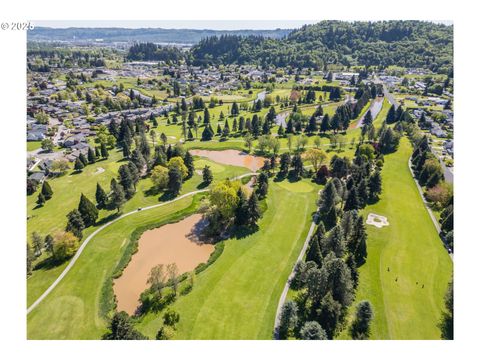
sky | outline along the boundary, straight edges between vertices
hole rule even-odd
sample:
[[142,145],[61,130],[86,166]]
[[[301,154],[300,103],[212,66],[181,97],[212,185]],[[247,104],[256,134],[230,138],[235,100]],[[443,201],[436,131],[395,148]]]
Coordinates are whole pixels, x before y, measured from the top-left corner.
[[[139,28],[191,29],[231,30],[237,30],[250,29],[255,30],[278,29],[276,28],[289,29],[298,28],[305,24],[312,24],[321,20],[226,20],[180,20],[176,21],[172,20],[87,20],[54,20],[50,21],[44,20],[34,21],[35,26],[58,28],[77,27],[95,28],[102,27]],[[431,21],[433,22],[451,25],[452,21],[445,20]]]
[[167,20],[156,21],[148,20],[107,20],[103,21],[95,20],[88,20],[84,21],[78,20],[67,21],[59,20],[48,21],[44,20],[34,21],[36,26],[41,26],[57,28],[76,27],[111,27],[134,28],[145,28],[188,29],[201,29],[224,30],[255,29],[270,29],[285,28],[289,29],[294,28],[298,28],[305,24],[311,24],[319,21],[314,20],[238,20],[181,20],[177,21]]

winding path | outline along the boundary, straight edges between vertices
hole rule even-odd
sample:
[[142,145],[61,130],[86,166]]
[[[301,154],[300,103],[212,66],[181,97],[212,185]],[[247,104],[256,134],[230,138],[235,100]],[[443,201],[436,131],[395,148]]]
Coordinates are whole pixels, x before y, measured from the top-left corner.
[[[27,309],[27,315],[41,303],[54,289],[67,274],[74,265],[82,253],[85,248],[91,240],[93,238],[101,231],[107,227],[120,220],[126,217],[136,213],[167,205],[187,197],[200,193],[209,191],[209,187],[201,190],[193,191],[180,196],[172,200],[131,211],[120,216],[103,225],[97,229],[85,239],[69,263],[63,271],[58,277],[42,295]],[[232,178],[232,180],[238,180],[242,178],[258,174],[254,172],[251,172]]]

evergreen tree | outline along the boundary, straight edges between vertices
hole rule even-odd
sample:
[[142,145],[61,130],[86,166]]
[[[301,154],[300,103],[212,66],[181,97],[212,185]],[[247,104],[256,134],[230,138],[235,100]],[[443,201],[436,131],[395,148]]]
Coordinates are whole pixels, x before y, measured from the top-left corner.
[[370,200],[374,201],[378,200],[380,194],[382,190],[382,181],[380,171],[376,170],[369,179],[369,194]]
[[370,302],[366,301],[362,301],[357,305],[355,318],[352,324],[350,329],[350,333],[353,339],[368,339],[369,335],[369,330],[370,323],[373,318],[373,310]]
[[329,181],[322,191],[320,197],[319,203],[320,211],[323,215],[324,214],[330,211],[330,209],[336,205],[338,198],[338,196],[336,188],[332,181]]
[[95,153],[91,147],[89,147],[88,150],[87,159],[88,157],[88,161],[91,165],[92,164],[96,162],[96,157]]
[[392,104],[387,114],[386,121],[387,124],[390,124],[395,122],[396,121],[395,108]]
[[330,130],[330,119],[328,114],[325,114],[325,116],[323,116],[320,127],[320,131],[324,133],[329,130]]
[[106,193],[99,183],[97,183],[96,190],[96,194],[95,194],[97,206],[98,209],[105,209],[107,205],[108,201],[108,197]]
[[279,324],[276,330],[279,339],[287,339],[291,333],[294,328],[296,328],[298,322],[298,318],[297,311],[298,313],[298,308],[295,302],[290,300],[283,305],[280,318]]
[[257,180],[257,185],[256,194],[257,192],[259,198],[261,199],[265,198],[268,192],[268,176],[265,172],[261,172]]
[[261,215],[257,196],[255,192],[252,192],[252,193],[249,198],[248,203],[248,226],[252,227],[256,226],[257,221],[259,220]]
[[300,331],[300,338],[303,340],[327,340],[328,338],[326,333],[324,329],[315,321],[307,321],[303,326]]
[[168,176],[169,174],[168,187],[169,191],[171,192],[173,196],[177,196],[179,193],[181,189],[183,180],[181,170],[177,167],[172,167],[169,169]]
[[88,227],[94,225],[98,217],[98,211],[94,204],[82,193],[80,199],[78,207],[78,211],[79,211],[83,220],[85,227]]
[[306,261],[312,261],[316,263],[320,268],[322,264],[322,255],[320,247],[320,243],[323,239],[323,233],[320,237],[320,235],[316,235],[311,238],[310,244],[306,254]]
[[45,201],[46,201],[52,198],[53,194],[53,192],[48,182],[46,181],[44,181],[42,185],[41,192],[41,193],[44,197]]
[[118,177],[118,181],[123,188],[125,197],[129,200],[135,193],[135,189],[130,171],[130,170],[127,164],[124,164],[120,166],[118,171],[119,173]]
[[75,161],[74,167],[75,171],[80,172],[82,171],[85,166],[82,162],[78,156]]
[[85,226],[82,216],[78,210],[74,209],[68,213],[67,216],[67,222],[66,231],[69,232],[73,233],[78,239],[82,239],[83,235],[82,231],[84,230]]
[[290,165],[291,161],[290,154],[288,153],[284,153],[280,155],[280,162],[279,171],[278,175],[281,177],[285,177],[287,175]]
[[46,200],[45,199],[44,195],[40,192],[37,198],[37,201],[36,202],[38,206],[43,206]]
[[205,165],[205,166],[202,171],[203,182],[207,185],[211,183],[213,180],[213,174],[208,165]]
[[367,244],[366,246],[367,235],[363,216],[359,216],[356,221],[355,229],[353,233],[352,240],[354,244],[357,244],[353,255],[355,260],[356,264],[360,266],[364,263],[367,256]]
[[105,143],[102,143],[101,146],[101,155],[103,159],[108,159],[109,155],[109,153],[107,147]]
[[82,153],[80,153],[78,157],[78,158],[82,163],[85,167],[86,166],[88,165],[88,161],[84,154]]
[[292,177],[297,180],[298,180],[302,177],[304,170],[303,166],[303,162],[300,154],[295,154],[292,158],[292,168],[293,166],[292,173]]
[[238,199],[237,208],[236,206],[235,213],[235,217],[234,222],[236,226],[243,226],[247,225],[249,220],[248,205],[248,201],[244,191],[240,188],[237,193]]
[[120,210],[123,205],[126,201],[126,198],[124,188],[113,179],[112,178],[111,187],[111,192],[110,196],[109,201],[111,207],[117,209],[117,212],[120,212]]
[[45,250],[53,256],[54,256],[53,237],[49,234],[45,236],[44,242]]
[[194,161],[192,156],[189,151],[186,151],[184,158],[183,158],[185,166],[187,167],[188,171],[187,179],[191,178],[194,174],[195,170]]
[[345,243],[343,231],[341,226],[335,225],[328,235],[322,238],[322,242],[320,245],[322,251],[322,255],[325,257],[329,252],[333,252],[337,258],[342,258],[345,250]]
[[358,184],[357,189],[358,201],[358,205],[362,208],[366,205],[369,198],[369,192],[367,180],[363,177]]
[[326,229],[328,230],[335,226],[337,222],[337,211],[335,206],[333,206],[322,216],[322,220]]
[[349,192],[346,200],[344,206],[344,211],[354,210],[359,208],[359,202],[357,194],[357,191],[355,186],[353,186]]

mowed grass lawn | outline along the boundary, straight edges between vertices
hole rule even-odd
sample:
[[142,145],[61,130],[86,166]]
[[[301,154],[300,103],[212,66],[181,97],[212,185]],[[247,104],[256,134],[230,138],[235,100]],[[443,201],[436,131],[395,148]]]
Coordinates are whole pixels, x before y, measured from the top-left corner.
[[100,298],[102,287],[108,276],[112,273],[129,241],[131,233],[138,227],[151,223],[156,223],[170,218],[174,213],[188,208],[192,203],[194,197],[190,196],[170,204],[137,213],[122,219],[101,231],[88,245],[80,257],[67,275],[49,295],[27,316],[27,339],[99,339],[106,331],[107,324],[104,319],[100,317]]
[[[413,150],[408,139],[404,137],[401,141],[398,151],[385,157],[385,164],[382,172],[383,190],[380,201],[364,210],[364,216],[374,213],[388,217],[390,225],[379,229],[367,224],[368,239],[367,244],[368,254],[366,263],[359,268],[360,278],[355,303],[351,309],[350,316],[356,304],[362,300],[368,300],[372,303],[375,316],[371,326],[371,339],[440,339],[440,331],[437,326],[443,309],[443,298],[452,274],[453,263],[445,250],[424,205],[408,168],[408,160]],[[339,337],[345,339],[349,337],[345,330]]]
[[[259,222],[259,231],[240,239],[230,239],[226,241],[224,251],[214,264],[198,275],[192,292],[178,299],[172,306],[181,315],[175,339],[271,339],[277,305],[283,288],[303,244],[311,222],[316,200],[318,187],[307,183],[311,188],[309,192],[305,192],[306,186],[294,185],[283,187],[271,181],[267,200],[268,208]],[[146,335],[153,339],[162,324],[161,314],[149,313],[136,326]]]

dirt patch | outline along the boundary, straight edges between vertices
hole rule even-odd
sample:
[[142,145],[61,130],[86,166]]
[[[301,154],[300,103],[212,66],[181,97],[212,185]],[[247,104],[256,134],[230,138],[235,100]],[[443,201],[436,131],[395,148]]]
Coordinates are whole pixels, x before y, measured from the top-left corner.
[[157,265],[175,263],[180,273],[191,271],[198,265],[206,262],[214,249],[214,245],[200,243],[197,235],[202,227],[202,214],[195,214],[184,219],[179,222],[165,225],[157,229],[149,230],[142,234],[138,244],[138,252],[133,255],[131,260],[121,277],[114,281],[114,291],[117,298],[117,311],[125,311],[130,314],[134,313],[139,304],[139,296],[148,286],[147,281],[150,270]]
[[245,167],[252,171],[256,171],[262,167],[266,158],[250,155],[240,151],[231,149],[218,151],[206,150],[194,149],[196,150],[190,150],[191,154],[207,158],[215,162],[222,164]]

